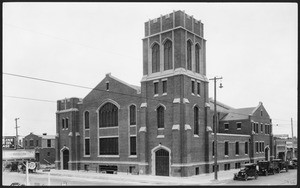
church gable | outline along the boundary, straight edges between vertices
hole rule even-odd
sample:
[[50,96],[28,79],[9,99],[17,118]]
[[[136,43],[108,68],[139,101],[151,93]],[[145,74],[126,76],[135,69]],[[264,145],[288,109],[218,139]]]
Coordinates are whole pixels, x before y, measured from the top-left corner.
[[116,94],[116,95],[120,94],[126,96],[135,96],[140,94],[140,87],[138,86],[134,86],[127,83],[114,77],[109,73],[110,74],[106,74],[106,76],[89,94],[82,100],[86,101],[93,100],[97,99],[102,98],[105,96],[113,95]]
[[268,113],[264,107],[261,101],[258,106],[253,110],[253,113],[252,111],[253,116],[261,117],[270,118],[269,114]]

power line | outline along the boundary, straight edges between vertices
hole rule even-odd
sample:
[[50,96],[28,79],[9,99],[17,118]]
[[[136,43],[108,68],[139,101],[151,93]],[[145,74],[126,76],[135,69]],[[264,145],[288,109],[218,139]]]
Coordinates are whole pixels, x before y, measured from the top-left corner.
[[[103,90],[96,88],[89,87],[78,85],[61,82],[44,79],[33,77],[16,74],[11,73],[7,73],[3,72],[4,75],[6,75],[18,77],[35,80],[52,83],[57,84],[64,85],[81,88],[94,90],[102,92],[107,92],[111,93],[116,94],[133,97],[147,100],[151,100],[160,102],[171,103],[173,106],[173,102],[168,101],[160,99],[153,99],[146,97],[134,95],[123,93],[112,91]],[[56,103],[57,101],[46,100],[40,99],[29,98],[13,96],[4,96],[7,97],[14,98],[31,100],[49,102],[54,102]],[[235,114],[248,116],[250,114],[245,114],[232,111],[229,110],[229,111],[225,113],[231,113]],[[273,120],[287,121],[291,121],[290,120],[286,120],[270,118]],[[92,103],[97,100],[90,100],[92,101],[88,101],[86,104]],[[261,118],[264,119],[269,119],[267,118]]]
[[[5,97],[13,98],[22,99],[35,101],[46,102],[56,103],[56,101],[47,100],[41,99],[30,98],[22,97],[12,96],[2,95]],[[291,124],[287,124],[275,123],[273,121],[273,125],[275,126],[277,126],[280,125],[278,126],[284,125],[288,126]],[[236,114],[248,116],[247,114],[238,113],[232,112],[229,113],[234,113]],[[90,103],[92,102],[89,102],[86,104]],[[263,118],[266,119],[268,118]]]
[[49,102],[56,103],[56,101],[46,100],[41,99],[27,98],[23,97],[11,96],[3,95],[4,97],[13,98],[22,99],[29,100],[38,101],[45,102]]
[[173,102],[168,101],[160,99],[151,99],[146,97],[134,95],[123,93],[113,91],[109,91],[96,88],[94,88],[78,85],[72,84],[61,82],[49,80],[43,79],[27,76],[15,74],[9,73],[4,73],[3,71],[3,74],[12,76],[24,78],[29,79],[41,81],[46,82],[57,84],[70,86],[75,87],[81,88],[94,90],[104,92],[106,92],[122,95],[134,97],[148,100],[152,100],[156,101],[169,103],[173,104]]

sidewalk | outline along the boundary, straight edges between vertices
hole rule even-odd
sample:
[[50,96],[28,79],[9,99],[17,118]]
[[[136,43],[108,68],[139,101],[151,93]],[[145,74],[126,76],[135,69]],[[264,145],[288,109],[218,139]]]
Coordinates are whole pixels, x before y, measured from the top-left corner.
[[[116,181],[120,181],[144,183],[149,183],[149,185],[153,184],[174,185],[202,185],[219,184],[225,181],[233,178],[233,174],[239,171],[239,169],[234,169],[226,171],[218,171],[218,179],[216,182],[214,179],[214,173],[204,174],[197,175],[189,177],[168,177],[164,176],[142,175],[133,175],[125,173],[118,172],[118,174],[105,174],[99,173],[92,171],[77,171],[63,170],[59,170],[51,169],[50,174],[56,176],[79,177],[79,178],[102,179]],[[37,173],[49,173],[47,172],[43,172],[42,169],[37,171]]]

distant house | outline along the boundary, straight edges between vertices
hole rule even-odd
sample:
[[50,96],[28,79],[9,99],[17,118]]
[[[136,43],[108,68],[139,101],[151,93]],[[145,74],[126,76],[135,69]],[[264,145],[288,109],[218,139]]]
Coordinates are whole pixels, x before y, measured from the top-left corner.
[[284,135],[280,134],[282,135],[274,135],[274,145],[275,157],[278,158],[286,160],[289,160],[295,157],[297,157],[298,153],[297,146],[297,139],[295,136],[294,139],[288,137],[288,135]]
[[55,136],[53,135],[48,135],[45,133],[42,134],[44,135],[36,135],[32,133],[28,134],[30,135],[25,136],[23,140],[23,144],[25,149],[35,149],[35,155],[36,161],[40,163],[41,164],[54,164],[55,160]]

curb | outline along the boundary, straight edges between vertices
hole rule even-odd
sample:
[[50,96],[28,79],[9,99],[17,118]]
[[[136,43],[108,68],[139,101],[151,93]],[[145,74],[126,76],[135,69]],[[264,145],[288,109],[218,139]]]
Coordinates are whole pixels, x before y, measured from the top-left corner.
[[[209,177],[204,177],[208,179],[201,179],[200,181],[196,179],[181,179],[183,180],[178,182],[176,181],[172,182],[172,179],[157,178],[150,176],[148,180],[147,176],[141,175],[136,175],[140,177],[139,178],[135,178],[135,175],[130,175],[126,176],[122,174],[121,176],[114,176],[111,174],[92,173],[82,174],[83,173],[78,174],[77,175],[75,171],[73,172],[72,170],[72,173],[52,172],[50,172],[51,175],[56,176],[77,177],[81,178],[96,179],[103,179],[115,181],[127,181],[139,183],[145,183],[145,184],[149,183],[167,185],[202,185],[213,184],[218,185],[216,184],[221,184],[231,179],[231,177],[229,178],[218,180],[217,181],[209,179]],[[48,174],[48,172],[45,172],[39,171],[38,174]]]

